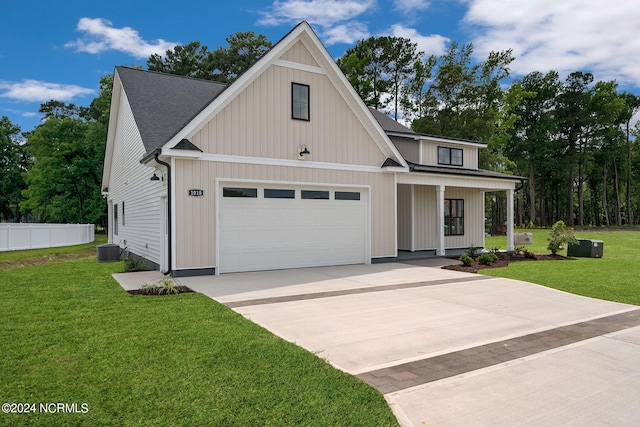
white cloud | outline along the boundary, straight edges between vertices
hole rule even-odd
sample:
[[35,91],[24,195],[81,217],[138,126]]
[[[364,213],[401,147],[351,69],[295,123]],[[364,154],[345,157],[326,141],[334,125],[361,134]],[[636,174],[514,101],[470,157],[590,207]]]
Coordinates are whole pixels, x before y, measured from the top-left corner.
[[376,0],[288,0],[278,1],[276,0],[267,11],[262,12],[264,18],[259,21],[259,24],[266,25],[278,25],[288,23],[296,23],[305,20],[312,24],[317,24],[323,27],[331,27],[337,24],[349,21],[368,11],[376,5]]
[[77,31],[84,33],[83,37],[68,43],[64,47],[76,48],[77,51],[95,54],[110,50],[120,51],[131,55],[138,58],[146,58],[155,53],[162,54],[171,49],[179,43],[166,41],[162,39],[155,40],[152,42],[148,42],[141,38],[137,30],[128,27],[118,28],[114,28],[110,21],[99,18],[85,18],[80,19],[77,26]]
[[474,40],[475,54],[485,58],[488,52],[513,48],[516,59],[510,67],[515,74],[523,75],[535,70],[544,72],[553,69],[564,75],[573,71],[592,71],[598,80],[616,79],[620,82],[637,85],[640,80],[640,41],[637,37],[640,32],[640,4],[635,0],[620,0],[604,3],[600,0],[563,1],[515,0],[470,0],[465,22],[471,26],[479,29]]
[[446,46],[450,39],[440,35],[434,35],[424,36],[418,33],[418,31],[412,28],[405,27],[400,24],[395,24],[388,30],[391,36],[407,38],[418,45],[417,49],[424,52],[426,56],[432,55],[440,55],[444,54],[446,50]]
[[94,89],[85,88],[75,85],[69,85],[32,80],[25,80],[21,82],[0,82],[0,97],[13,99],[13,100],[29,102],[45,102],[54,99],[62,101],[68,101],[78,96],[89,95],[95,93]]
[[395,8],[403,13],[408,15],[410,14],[414,14],[418,11],[426,10],[430,5],[430,1],[426,0],[395,0]]
[[323,33],[324,44],[328,46],[339,43],[354,44],[359,40],[370,37],[366,25],[358,22],[352,22],[345,24],[336,26],[326,30]]

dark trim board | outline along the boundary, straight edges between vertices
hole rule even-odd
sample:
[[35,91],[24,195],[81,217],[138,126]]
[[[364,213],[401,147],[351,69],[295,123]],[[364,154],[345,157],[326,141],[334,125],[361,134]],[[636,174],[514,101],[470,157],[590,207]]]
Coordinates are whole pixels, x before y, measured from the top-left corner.
[[[370,262],[373,264],[399,262],[414,260],[445,258],[457,257],[469,249],[467,248],[446,248],[444,256],[436,255],[436,249],[420,250],[416,251],[402,250],[398,250],[398,256],[394,257],[388,257],[372,258]],[[478,250],[484,249],[483,247],[479,247]]]
[[128,255],[141,262],[144,266],[150,270],[160,270],[160,265],[142,256],[138,255],[133,252],[126,249],[121,249],[121,260],[126,260]]
[[215,266],[210,268],[200,268],[188,269],[174,270],[170,273],[172,277],[185,277],[202,276],[215,275],[216,270]]

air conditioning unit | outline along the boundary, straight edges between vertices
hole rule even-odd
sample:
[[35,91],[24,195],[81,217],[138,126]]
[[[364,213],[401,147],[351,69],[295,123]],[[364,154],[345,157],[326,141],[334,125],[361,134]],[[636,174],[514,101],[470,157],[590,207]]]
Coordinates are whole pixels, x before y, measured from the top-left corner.
[[115,244],[101,244],[96,247],[96,256],[98,262],[113,262],[120,261],[120,253],[121,249],[119,245]]
[[567,257],[583,257],[598,258],[602,258],[603,254],[603,248],[604,246],[603,241],[599,240],[577,239],[578,243],[573,245],[568,245],[567,252]]

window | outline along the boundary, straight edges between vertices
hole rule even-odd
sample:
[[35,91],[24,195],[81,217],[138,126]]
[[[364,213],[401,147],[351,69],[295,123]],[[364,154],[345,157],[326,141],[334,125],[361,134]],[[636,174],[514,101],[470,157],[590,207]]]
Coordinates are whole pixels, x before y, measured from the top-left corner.
[[296,83],[292,83],[292,118],[297,120],[301,120],[310,121],[310,104],[309,100],[310,90],[310,86]]
[[257,198],[257,188],[235,188],[223,187],[223,197],[236,197],[253,198]]
[[360,193],[358,192],[352,192],[336,191],[335,194],[335,200],[360,200]]
[[459,166],[463,166],[463,149],[458,149],[446,147],[438,147],[438,164],[447,165]]
[[118,233],[118,204],[114,204],[113,207],[113,231],[114,235],[117,235]]
[[295,190],[283,189],[265,189],[264,192],[264,198],[269,198],[290,199],[294,199],[295,197]]
[[445,223],[444,228],[445,236],[449,236],[464,235],[464,199],[445,199],[444,204]]
[[304,199],[329,199],[329,191],[307,190],[302,190],[301,194],[301,198]]

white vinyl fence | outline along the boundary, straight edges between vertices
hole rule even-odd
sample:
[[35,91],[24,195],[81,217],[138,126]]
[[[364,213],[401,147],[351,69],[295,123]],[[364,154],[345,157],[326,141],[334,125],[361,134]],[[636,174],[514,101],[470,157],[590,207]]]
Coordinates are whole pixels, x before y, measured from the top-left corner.
[[0,223],[0,251],[6,251],[68,246],[94,242],[95,225],[91,224],[43,224],[21,223]]

